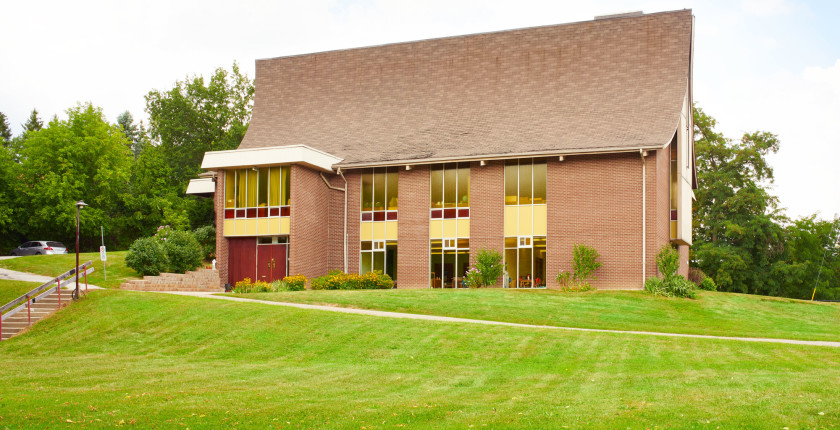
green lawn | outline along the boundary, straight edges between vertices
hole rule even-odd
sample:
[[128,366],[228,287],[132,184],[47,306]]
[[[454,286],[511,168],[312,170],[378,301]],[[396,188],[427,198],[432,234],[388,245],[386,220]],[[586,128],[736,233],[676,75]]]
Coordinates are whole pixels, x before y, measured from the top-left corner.
[[837,348],[574,332],[381,318],[149,293],[94,291],[86,299],[35,325],[29,332],[0,344],[0,368],[15,370],[0,372],[0,428],[105,428],[127,425],[144,428],[514,428],[836,428],[840,422],[840,354]]
[[37,287],[42,284],[29,282],[4,280],[0,280],[0,307]]
[[[95,271],[87,277],[89,283],[105,288],[117,288],[124,282],[130,279],[139,279],[138,275],[134,270],[127,267],[124,261],[127,251],[109,251],[107,265],[107,281],[105,281],[105,273],[103,269],[103,262],[99,261],[100,253],[79,253],[79,264],[92,260]],[[75,267],[75,253],[58,255],[47,255],[29,256],[0,260],[0,267],[13,270],[49,276],[57,276]]]
[[567,293],[551,290],[519,290],[497,289],[449,290],[421,290],[302,291],[296,292],[247,294],[245,297],[265,300],[334,305],[359,308],[543,325],[606,329],[654,331],[731,336],[741,336],[840,341],[840,304],[811,302],[789,299],[714,292],[703,292],[697,300],[656,297],[640,291],[602,291],[583,293]]

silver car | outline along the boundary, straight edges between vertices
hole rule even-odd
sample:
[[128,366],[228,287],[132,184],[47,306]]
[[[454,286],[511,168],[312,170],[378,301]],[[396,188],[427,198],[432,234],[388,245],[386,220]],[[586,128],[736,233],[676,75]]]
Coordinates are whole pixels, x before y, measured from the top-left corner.
[[66,246],[62,242],[48,241],[32,241],[24,243],[9,253],[13,256],[43,255],[52,254],[67,254]]

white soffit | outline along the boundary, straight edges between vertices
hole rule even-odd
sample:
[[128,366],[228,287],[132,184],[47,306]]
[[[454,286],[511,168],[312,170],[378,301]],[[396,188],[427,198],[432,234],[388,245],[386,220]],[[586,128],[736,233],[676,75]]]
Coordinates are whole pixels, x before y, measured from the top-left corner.
[[194,195],[213,194],[215,191],[215,183],[213,178],[201,178],[197,179],[190,179],[186,192],[186,194]]
[[332,171],[332,166],[342,161],[343,159],[304,145],[283,146],[206,152],[201,167],[205,169],[219,169],[288,164],[302,164],[323,171]]

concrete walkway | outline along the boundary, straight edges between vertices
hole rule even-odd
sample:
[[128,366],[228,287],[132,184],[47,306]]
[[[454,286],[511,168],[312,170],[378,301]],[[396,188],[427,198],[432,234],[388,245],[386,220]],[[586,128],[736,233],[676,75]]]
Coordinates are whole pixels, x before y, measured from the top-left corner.
[[[54,277],[49,277],[47,276],[15,271],[7,269],[0,268],[0,280],[4,280],[21,281],[39,283],[43,284],[54,279]],[[72,282],[64,286],[63,289],[75,289],[75,282]],[[88,289],[102,289],[102,288],[88,283]],[[84,283],[80,281],[80,285],[83,290],[85,286]],[[0,259],[16,258],[18,257],[10,257],[0,257]]]
[[832,341],[812,341],[804,340],[722,336],[687,334],[624,330],[597,329],[527,324],[438,316],[393,312],[308,304],[269,301],[217,295],[213,293],[199,292],[164,292],[168,294],[172,294],[241,302],[257,303],[269,305],[291,307],[302,309],[316,310],[381,317],[474,324],[545,329],[605,333],[643,335],[652,336],[692,338],[754,342],[835,347],[840,348],[840,342]]

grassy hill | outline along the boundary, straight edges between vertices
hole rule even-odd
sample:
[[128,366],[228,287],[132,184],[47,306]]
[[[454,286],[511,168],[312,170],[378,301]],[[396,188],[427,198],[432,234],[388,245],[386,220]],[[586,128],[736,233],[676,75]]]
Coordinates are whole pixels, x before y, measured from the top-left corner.
[[840,341],[840,304],[812,302],[784,298],[712,292],[702,292],[697,300],[655,297],[640,291],[599,291],[584,293],[567,293],[545,290],[476,289],[472,290],[379,290],[357,291],[314,291],[250,294],[246,297],[266,300],[331,305],[391,311],[543,325],[606,329],[651,331],[728,336],[738,336]]
[[840,422],[840,353],[837,348],[697,339],[675,339],[623,334],[587,333],[382,318],[157,294],[107,290],[91,292],[88,298],[38,324],[27,333],[0,344],[0,425],[0,428],[112,427],[125,425],[168,428],[587,428],[830,428]]
[[27,293],[42,284],[37,283],[20,281],[0,280],[0,306],[1,306]]
[[[99,253],[79,253],[79,264],[89,261],[93,261],[94,273],[88,276],[88,283],[105,288],[117,288],[127,280],[140,278],[134,270],[127,267],[124,261],[127,251],[109,251],[107,257],[107,280],[105,280],[106,275]],[[0,267],[12,270],[54,277],[74,268],[76,261],[75,253],[57,255],[39,255],[0,260]]]

